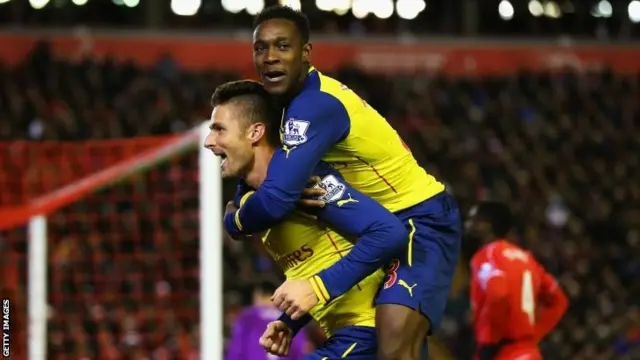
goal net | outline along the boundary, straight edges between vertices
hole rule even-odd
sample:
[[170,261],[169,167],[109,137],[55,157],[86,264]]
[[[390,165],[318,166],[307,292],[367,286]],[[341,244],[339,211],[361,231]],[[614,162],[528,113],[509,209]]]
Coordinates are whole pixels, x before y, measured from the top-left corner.
[[0,294],[9,306],[9,328],[4,331],[11,339],[3,345],[3,351],[8,350],[12,359],[146,359],[195,358],[221,360],[223,348],[222,291],[222,233],[220,228],[223,203],[218,159],[199,145],[208,130],[204,125],[186,133],[171,137],[64,143],[17,142],[0,144],[0,250],[2,254]]

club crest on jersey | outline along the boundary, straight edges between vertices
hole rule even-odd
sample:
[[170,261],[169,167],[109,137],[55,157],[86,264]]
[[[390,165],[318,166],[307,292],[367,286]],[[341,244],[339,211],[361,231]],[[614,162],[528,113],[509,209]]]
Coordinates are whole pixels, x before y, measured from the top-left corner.
[[480,267],[477,273],[478,280],[482,289],[486,289],[486,285],[491,278],[504,275],[502,271],[496,268],[489,262],[484,262]]
[[318,199],[328,203],[335,202],[341,200],[345,192],[346,186],[341,182],[333,175],[328,175],[322,179],[320,183],[316,186],[326,191],[328,193]]
[[284,123],[282,131],[282,142],[286,145],[292,146],[296,146],[304,143],[308,140],[306,133],[308,129],[310,124],[308,121],[298,120],[291,118]]

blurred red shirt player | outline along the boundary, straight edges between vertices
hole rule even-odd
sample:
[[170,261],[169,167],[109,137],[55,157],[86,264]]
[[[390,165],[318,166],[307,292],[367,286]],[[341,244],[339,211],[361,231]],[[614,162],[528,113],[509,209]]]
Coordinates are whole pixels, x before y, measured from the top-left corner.
[[538,349],[538,342],[553,330],[567,309],[567,297],[555,280],[535,259],[533,255],[504,239],[512,226],[512,216],[508,206],[495,202],[483,202],[473,208],[466,224],[467,236],[481,248],[473,255],[470,266],[472,272],[471,293],[474,331],[477,345],[476,360],[538,360],[542,358]]

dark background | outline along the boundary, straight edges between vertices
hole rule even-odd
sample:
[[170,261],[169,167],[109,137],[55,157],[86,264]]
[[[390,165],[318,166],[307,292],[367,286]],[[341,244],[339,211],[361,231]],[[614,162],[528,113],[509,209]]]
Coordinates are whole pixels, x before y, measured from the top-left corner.
[[[568,68],[553,72],[519,70],[516,62],[506,75],[451,76],[446,73],[393,75],[367,73],[355,67],[320,69],[342,80],[386,116],[410,146],[420,163],[446,183],[465,211],[478,200],[488,198],[508,202],[519,219],[512,240],[531,250],[558,280],[571,299],[570,309],[557,330],[541,343],[546,359],[606,360],[639,358],[640,318],[640,180],[640,75],[610,67],[580,71]],[[197,158],[193,152],[173,158],[131,179],[89,194],[49,215],[49,359],[194,359],[199,343],[198,314],[199,259]],[[192,72],[167,58],[152,67],[88,56],[79,59],[71,54],[52,54],[45,43],[17,64],[0,64],[0,209],[27,204],[29,200],[161,144],[164,138],[201,123],[209,115],[209,98],[216,85],[242,77],[237,72],[212,66],[204,71]],[[501,20],[498,1],[430,0],[415,20],[369,16],[362,20],[318,10],[314,1],[302,1],[315,33],[357,43],[363,35],[395,41],[416,35],[421,41],[498,38],[521,44],[589,41],[593,49],[605,51],[604,44],[620,41],[635,49],[640,31],[626,13],[630,1],[610,1],[612,16],[606,18],[607,2],[587,1],[543,2],[548,14],[563,13],[559,18],[531,15],[529,1],[513,1],[514,19]],[[45,39],[50,29],[74,31],[81,27],[141,31],[184,36],[250,31],[251,16],[244,11],[234,15],[224,10],[219,1],[205,1],[195,16],[173,15],[169,1],[141,1],[134,8],[116,1],[88,0],[82,7],[71,1],[50,0],[43,9],[33,9],[33,1],[11,0],[0,4],[0,20],[4,34],[29,32]],[[252,286],[256,279],[279,278],[280,273],[258,245],[224,240],[224,294],[227,330],[231,330],[237,311],[250,302]],[[437,358],[470,359],[474,339],[470,330],[467,265],[461,260],[438,343],[450,353],[434,347]],[[14,300],[16,329],[26,330],[26,228],[20,227],[0,231],[1,294]],[[14,356],[22,359],[27,341],[24,331],[15,335]],[[226,183],[224,196],[231,197],[233,183]]]

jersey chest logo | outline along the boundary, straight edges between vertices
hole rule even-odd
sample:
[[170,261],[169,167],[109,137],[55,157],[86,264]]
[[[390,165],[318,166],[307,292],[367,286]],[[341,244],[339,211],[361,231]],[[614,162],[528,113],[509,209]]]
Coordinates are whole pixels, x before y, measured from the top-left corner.
[[307,121],[290,118],[283,125],[281,129],[281,139],[284,144],[290,146],[296,146],[305,143],[308,139],[306,134],[308,130],[310,123]]

